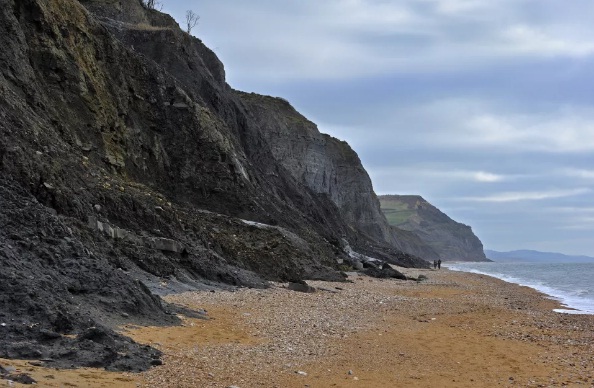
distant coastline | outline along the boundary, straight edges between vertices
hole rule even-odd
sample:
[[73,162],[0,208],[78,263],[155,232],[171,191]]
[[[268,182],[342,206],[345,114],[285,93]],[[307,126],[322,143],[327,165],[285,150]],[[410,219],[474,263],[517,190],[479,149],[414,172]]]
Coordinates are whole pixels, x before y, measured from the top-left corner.
[[554,252],[544,252],[533,250],[523,249],[504,252],[485,249],[485,255],[490,259],[497,262],[563,262],[586,263],[590,262],[594,263],[594,257],[582,255],[570,255]]

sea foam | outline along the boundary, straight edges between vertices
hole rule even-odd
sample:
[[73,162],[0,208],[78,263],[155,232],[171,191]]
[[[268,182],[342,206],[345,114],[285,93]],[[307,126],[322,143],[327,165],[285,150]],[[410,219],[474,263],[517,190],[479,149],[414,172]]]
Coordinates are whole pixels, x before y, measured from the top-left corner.
[[539,291],[560,302],[565,308],[555,309],[555,312],[575,314],[594,314],[594,263],[503,263],[494,262],[490,263],[458,263],[446,264],[447,268],[456,271],[470,272],[495,277],[505,281],[529,287]]

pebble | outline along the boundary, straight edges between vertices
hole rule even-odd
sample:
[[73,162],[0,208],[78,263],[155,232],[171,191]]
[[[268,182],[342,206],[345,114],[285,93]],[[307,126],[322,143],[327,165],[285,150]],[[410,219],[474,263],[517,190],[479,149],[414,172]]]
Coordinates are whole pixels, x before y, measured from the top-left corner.
[[[340,348],[332,347],[337,341],[375,327],[380,323],[370,318],[369,312],[379,308],[381,312],[403,311],[425,322],[443,320],[436,315],[442,311],[471,312],[483,303],[511,310],[510,301],[542,301],[542,296],[522,293],[521,298],[509,296],[518,291],[517,286],[501,286],[498,281],[488,281],[476,286],[463,280],[467,275],[448,274],[441,279],[430,279],[425,284],[450,285],[468,293],[468,298],[462,301],[437,298],[421,298],[393,293],[395,287],[406,291],[419,285],[411,282],[403,283],[377,280],[369,283],[366,278],[352,278],[354,283],[327,283],[314,281],[310,282],[313,287],[342,288],[340,294],[327,293],[309,294],[289,292],[282,283],[273,283],[271,288],[265,290],[245,289],[230,292],[223,289],[215,293],[203,292],[187,293],[166,297],[167,301],[196,308],[221,305],[234,309],[247,333],[257,339],[259,343],[247,346],[239,343],[217,344],[206,344],[198,349],[183,349],[172,351],[167,357],[190,357],[196,364],[208,366],[215,376],[208,384],[222,380],[226,373],[230,376],[257,379],[259,386],[273,386],[279,377],[277,370],[272,370],[269,365],[277,365],[287,373],[282,379],[297,375],[307,376],[306,372],[293,369],[308,362],[332,358]],[[561,329],[565,326],[554,313],[534,309],[533,318],[527,317],[493,326],[491,335],[498,338],[529,340],[538,344],[540,337],[531,332],[531,338],[525,339],[526,330],[551,330],[561,333],[546,337],[546,344],[569,346],[579,345],[591,346],[593,337],[589,319],[582,319],[579,330],[572,330],[575,338],[571,345],[565,344],[568,338]],[[148,372],[148,380],[156,386],[166,372],[171,379],[180,377],[174,370],[182,370],[187,373],[183,378],[188,387],[195,383],[208,381],[206,373],[193,374],[191,365],[167,362],[167,367]],[[395,351],[397,355],[415,360],[414,352]],[[506,383],[521,381],[518,375],[513,380],[505,379],[504,374],[501,379]],[[347,370],[348,379],[357,380],[353,370]],[[567,363],[574,362],[578,367],[583,359],[569,359]],[[461,321],[452,327],[463,329],[466,324]],[[589,377],[589,363],[581,375]],[[479,286],[481,291],[476,293],[470,292]],[[345,370],[336,366],[333,371]],[[215,320],[219,314],[213,314]]]

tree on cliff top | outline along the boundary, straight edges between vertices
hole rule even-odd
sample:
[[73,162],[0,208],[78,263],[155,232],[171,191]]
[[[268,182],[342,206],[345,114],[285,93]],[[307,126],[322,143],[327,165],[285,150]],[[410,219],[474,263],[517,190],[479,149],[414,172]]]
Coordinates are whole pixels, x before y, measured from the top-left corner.
[[195,14],[192,10],[188,10],[187,12],[186,10],[186,27],[187,25],[186,31],[189,35],[190,34],[192,29],[196,26],[200,17],[199,15]]

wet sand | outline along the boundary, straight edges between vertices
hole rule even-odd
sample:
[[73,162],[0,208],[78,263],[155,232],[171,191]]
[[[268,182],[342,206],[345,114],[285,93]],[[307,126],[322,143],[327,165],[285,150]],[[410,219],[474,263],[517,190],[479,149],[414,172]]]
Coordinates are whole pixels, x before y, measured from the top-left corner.
[[[420,282],[376,279],[363,276],[351,276],[352,283],[308,282],[321,289],[312,294],[289,291],[281,283],[268,290],[242,290],[235,292],[199,292],[168,296],[168,300],[191,308],[207,310],[210,320],[184,319],[184,325],[177,327],[125,327],[121,329],[139,342],[151,344],[164,352],[164,364],[141,374],[110,373],[98,370],[59,371],[32,366],[25,362],[16,365],[33,376],[41,386],[124,387],[393,387],[594,386],[594,316],[561,314],[551,311],[559,305],[534,290],[480,275],[441,270],[402,270],[411,276],[425,275],[430,279]],[[15,365],[15,361],[0,360],[0,365]]]

